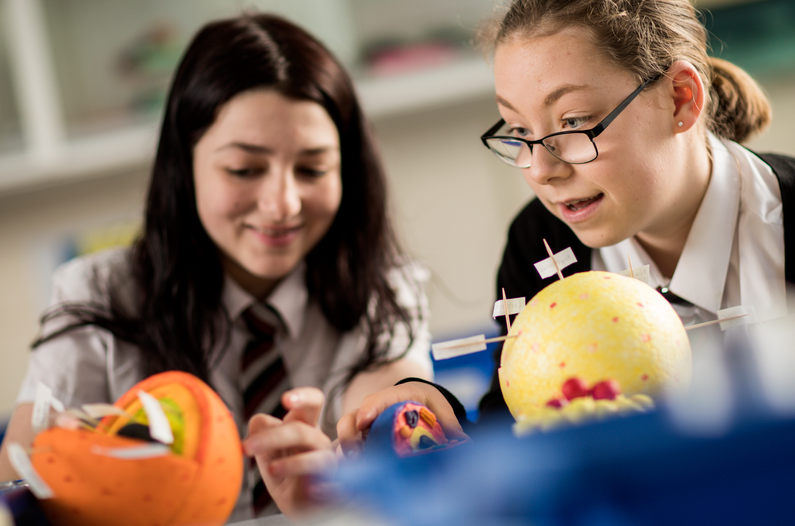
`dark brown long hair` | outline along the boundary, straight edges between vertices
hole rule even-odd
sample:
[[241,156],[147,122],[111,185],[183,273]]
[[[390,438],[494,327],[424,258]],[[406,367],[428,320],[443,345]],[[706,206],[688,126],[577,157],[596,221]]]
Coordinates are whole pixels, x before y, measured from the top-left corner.
[[[368,340],[365,353],[345,378],[346,383],[358,372],[386,361],[386,335],[394,332],[399,323],[408,328],[411,342],[413,335],[410,314],[400,306],[387,278],[388,271],[398,263],[400,254],[387,213],[386,181],[382,166],[349,75],[329,51],[307,32],[282,18],[266,14],[251,14],[207,24],[196,34],[177,69],[167,101],[146,204],[143,232],[132,248],[134,278],[141,293],[139,310],[132,315],[123,311],[120,299],[112,297],[109,310],[89,305],[61,305],[44,315],[42,322],[64,314],[74,317],[67,327],[37,339],[33,347],[75,328],[93,323],[140,347],[144,375],[167,370],[183,370],[208,380],[210,350],[228,335],[229,318],[221,303],[223,272],[218,251],[200,222],[196,207],[192,160],[193,146],[213,123],[221,106],[240,93],[254,89],[272,89],[289,98],[317,102],[327,111],[340,132],[343,195],[331,229],[306,257],[306,283],[311,298],[316,299],[329,323],[341,333],[363,323]],[[226,324],[218,325],[219,313],[224,313]]]

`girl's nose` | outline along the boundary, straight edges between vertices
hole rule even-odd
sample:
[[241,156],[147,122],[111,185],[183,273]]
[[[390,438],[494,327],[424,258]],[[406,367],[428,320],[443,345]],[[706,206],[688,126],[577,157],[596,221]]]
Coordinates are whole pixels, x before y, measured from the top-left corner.
[[265,179],[260,189],[259,205],[262,210],[267,213],[269,220],[279,223],[286,222],[300,213],[302,204],[298,185],[291,169],[278,172],[271,172]]
[[571,172],[571,165],[562,161],[553,155],[540,144],[536,144],[533,148],[532,163],[530,167],[522,169],[523,174],[527,182],[542,185],[550,184],[553,179],[565,178],[569,176]]

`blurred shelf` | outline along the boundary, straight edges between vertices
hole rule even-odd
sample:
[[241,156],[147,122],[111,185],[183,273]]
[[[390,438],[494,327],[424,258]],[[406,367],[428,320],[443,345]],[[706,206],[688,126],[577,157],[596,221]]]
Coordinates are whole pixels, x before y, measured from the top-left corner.
[[357,87],[362,105],[369,118],[375,120],[413,113],[431,108],[455,104],[486,96],[493,92],[493,74],[490,68],[482,58],[474,57],[437,67],[424,69],[398,75],[358,80]]
[[29,152],[0,156],[0,196],[30,191],[46,186],[105,175],[111,175],[130,170],[146,168],[152,160],[157,136],[157,127],[153,124],[114,131],[91,137],[70,141],[45,153]]
[[[30,191],[47,186],[134,170],[148,169],[152,161],[157,141],[158,121],[67,141],[45,152],[31,151],[0,156],[0,196]],[[407,115],[436,107],[451,105],[489,96],[493,91],[493,76],[488,65],[481,58],[469,58],[457,62],[403,74],[357,80],[356,85],[364,109],[370,119],[375,120]]]

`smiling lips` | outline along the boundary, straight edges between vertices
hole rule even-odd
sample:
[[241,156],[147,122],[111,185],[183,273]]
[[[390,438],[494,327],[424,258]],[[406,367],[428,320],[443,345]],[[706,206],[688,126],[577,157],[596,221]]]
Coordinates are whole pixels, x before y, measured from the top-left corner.
[[290,244],[304,225],[299,225],[288,227],[260,227],[251,225],[250,228],[259,235],[264,240],[266,244],[274,246],[284,246]]

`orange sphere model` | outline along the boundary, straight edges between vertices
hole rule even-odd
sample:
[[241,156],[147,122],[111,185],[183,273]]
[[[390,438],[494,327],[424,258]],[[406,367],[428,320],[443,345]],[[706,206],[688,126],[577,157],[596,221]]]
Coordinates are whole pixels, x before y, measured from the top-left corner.
[[626,395],[644,394],[655,398],[668,388],[683,388],[689,385],[691,370],[691,353],[689,341],[681,321],[671,306],[657,291],[638,280],[607,272],[593,271],[575,274],[548,286],[531,299],[513,323],[509,334],[518,336],[505,341],[499,372],[500,385],[507,405],[515,419],[519,420],[544,408],[548,401],[563,396],[562,387],[568,379],[576,377],[591,385],[607,380],[616,380]]
[[[243,458],[238,430],[228,409],[218,396],[207,384],[187,373],[172,371],[153,376],[135,385],[113,405],[132,416],[111,416],[103,418],[95,430],[52,428],[37,435],[33,444],[32,464],[41,477],[54,492],[55,497],[40,502],[54,526],[181,526],[211,526],[224,524],[234,508],[242,482]],[[174,438],[168,453],[154,458],[124,459],[102,453],[147,444],[141,440],[118,435],[119,431],[132,422],[147,424],[147,419],[138,395],[142,390],[158,400],[168,419]]]

